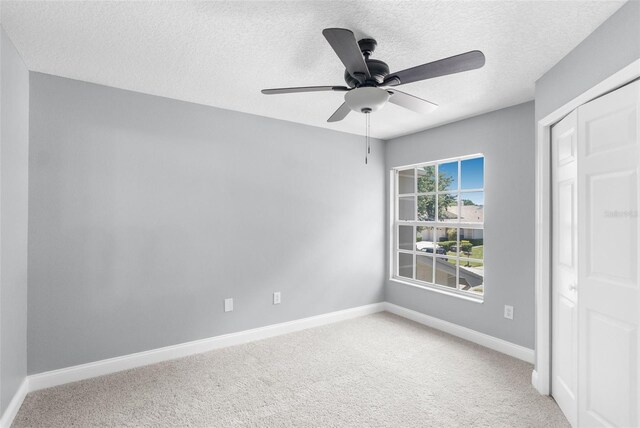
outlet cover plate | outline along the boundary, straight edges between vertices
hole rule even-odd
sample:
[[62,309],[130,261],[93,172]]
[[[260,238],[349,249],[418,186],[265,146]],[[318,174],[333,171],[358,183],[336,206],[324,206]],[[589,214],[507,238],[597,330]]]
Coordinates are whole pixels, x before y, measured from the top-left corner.
[[233,298],[228,298],[224,300],[224,310],[225,312],[229,312],[233,311]]
[[505,305],[504,308],[504,318],[506,318],[512,320],[513,320],[514,310],[513,306],[507,305]]
[[273,295],[273,304],[276,305],[281,303],[281,292],[274,292]]

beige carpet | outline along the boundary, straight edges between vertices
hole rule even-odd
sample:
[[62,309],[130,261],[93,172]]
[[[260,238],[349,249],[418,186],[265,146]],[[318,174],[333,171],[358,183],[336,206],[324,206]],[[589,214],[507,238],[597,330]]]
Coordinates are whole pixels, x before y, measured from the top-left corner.
[[538,394],[530,384],[532,366],[526,363],[387,313],[381,313],[335,324],[57,387],[29,394],[14,421],[14,427],[168,426],[232,427],[236,426],[269,427],[293,426],[298,427],[567,427],[568,423],[553,400]]

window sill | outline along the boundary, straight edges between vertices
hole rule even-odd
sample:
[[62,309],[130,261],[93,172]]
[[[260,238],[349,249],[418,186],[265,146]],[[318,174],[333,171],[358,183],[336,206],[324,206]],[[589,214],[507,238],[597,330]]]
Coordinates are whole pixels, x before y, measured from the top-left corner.
[[473,296],[468,294],[446,289],[436,286],[415,283],[409,280],[404,280],[394,277],[388,278],[392,282],[400,284],[434,292],[458,298],[476,303],[482,304],[484,300],[482,296]]

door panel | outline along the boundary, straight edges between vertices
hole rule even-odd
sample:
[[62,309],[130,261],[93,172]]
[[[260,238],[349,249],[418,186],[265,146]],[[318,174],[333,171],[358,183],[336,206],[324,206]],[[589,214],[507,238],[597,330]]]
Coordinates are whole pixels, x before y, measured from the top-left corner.
[[634,379],[627,374],[633,372],[634,348],[634,337],[637,333],[635,327],[631,325],[594,311],[586,311],[586,323],[590,336],[586,345],[589,364],[587,368],[588,381],[587,385],[586,408],[591,417],[598,421],[601,426],[629,427],[638,426],[632,421],[630,409],[634,405],[633,401]]
[[599,278],[603,280],[633,287],[637,287],[637,260],[632,256],[637,255],[637,227],[635,222],[629,222],[629,217],[637,208],[637,176],[634,170],[625,170],[613,173],[597,174],[586,174],[586,192],[591,203],[589,209],[589,234],[586,239],[589,244],[589,261],[587,267],[587,274],[591,277]]
[[[623,148],[627,146],[633,147],[636,143],[635,139],[637,127],[637,114],[636,107],[632,105],[620,106],[611,108],[607,113],[596,117],[592,117],[588,122],[584,123],[584,131],[580,135],[585,137],[586,156]],[[599,100],[592,101],[600,104]]]
[[570,399],[575,400],[575,396],[577,377],[577,361],[573,360],[577,355],[576,342],[575,337],[576,333],[576,309],[575,302],[568,298],[560,297],[558,303],[557,319],[558,328],[556,331],[558,343],[561,344],[564,352],[557,352],[556,381],[562,383],[555,388],[560,387],[566,389],[566,392],[570,394]]
[[573,244],[574,240],[575,228],[573,224],[573,220],[575,215],[575,200],[574,196],[576,192],[575,185],[575,177],[557,184],[558,194],[558,223],[557,227],[558,231],[558,262],[568,269],[574,269],[575,251]]
[[639,392],[640,366],[639,351],[640,341],[639,326],[640,296],[637,271],[640,260],[638,249],[638,171],[640,151],[640,82],[634,82],[578,108],[578,221],[581,244],[578,250],[578,288],[579,292],[578,313],[578,423],[581,427],[604,426],[639,427],[640,396]]
[[572,426],[576,426],[577,416],[576,388],[577,384],[577,298],[575,287],[577,280],[577,155],[577,113],[573,112],[552,128],[551,154],[552,164],[552,302],[552,394]]

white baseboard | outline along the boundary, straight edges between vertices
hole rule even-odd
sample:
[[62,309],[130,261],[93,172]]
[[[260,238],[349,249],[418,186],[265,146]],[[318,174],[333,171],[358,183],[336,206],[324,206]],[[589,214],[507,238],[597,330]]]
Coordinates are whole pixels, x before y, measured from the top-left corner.
[[384,311],[385,307],[384,303],[377,303],[358,307],[258,328],[170,346],[70,367],[41,373],[29,376],[29,391],[34,391],[59,385],[104,375],[138,367],[222,348],[268,338],[366,315]]
[[[377,303],[297,320],[175,345],[70,367],[37,374],[29,376],[21,388],[21,395],[17,393],[12,404],[16,413],[26,393],[134,368],[227,347],[246,343],[371,314],[385,310],[392,313],[514,357],[530,363],[534,362],[534,351],[530,349],[445,321],[399,306],[386,302]],[[15,414],[8,420],[9,410],[1,421],[12,420]]]
[[385,302],[385,310],[392,313],[419,323],[467,340],[494,350],[533,364],[535,356],[534,350],[461,326],[433,317],[391,303]]
[[18,412],[29,390],[28,382],[28,378],[25,378],[16,392],[9,404],[7,408],[0,419],[0,428],[9,428]]

